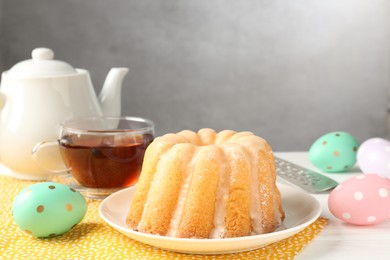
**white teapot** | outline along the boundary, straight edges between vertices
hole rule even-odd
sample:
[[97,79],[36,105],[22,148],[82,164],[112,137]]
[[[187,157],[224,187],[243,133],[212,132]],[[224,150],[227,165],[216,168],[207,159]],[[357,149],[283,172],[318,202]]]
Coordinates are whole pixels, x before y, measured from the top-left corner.
[[32,59],[19,62],[9,70],[2,73],[0,89],[0,161],[9,171],[8,173],[17,178],[38,180],[46,178],[49,173],[39,168],[33,160],[31,155],[33,147],[38,143],[44,140],[57,140],[57,128],[62,120],[84,116],[99,116],[106,115],[119,116],[121,112],[121,94],[122,80],[129,70],[125,68],[112,68],[107,76],[98,100],[90,79],[89,71],[82,69],[76,69],[67,63],[54,59],[54,54],[52,50],[47,48],[37,48],[32,51]]

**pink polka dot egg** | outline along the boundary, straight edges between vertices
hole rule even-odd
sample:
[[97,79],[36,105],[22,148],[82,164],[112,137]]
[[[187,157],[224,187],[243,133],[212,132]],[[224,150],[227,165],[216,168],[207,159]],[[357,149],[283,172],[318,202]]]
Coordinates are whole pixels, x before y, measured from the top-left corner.
[[87,209],[87,203],[83,196],[77,191],[65,185],[53,182],[44,182],[28,186],[24,189],[15,197],[12,208],[12,215],[17,226],[27,233],[37,237],[42,237],[42,238],[58,236],[68,231],[78,224],[82,220],[86,213]]
[[389,218],[390,214],[390,180],[378,174],[362,174],[348,179],[337,186],[330,194],[328,198],[328,206],[331,213],[339,219],[345,222],[356,225],[374,225],[380,223]]

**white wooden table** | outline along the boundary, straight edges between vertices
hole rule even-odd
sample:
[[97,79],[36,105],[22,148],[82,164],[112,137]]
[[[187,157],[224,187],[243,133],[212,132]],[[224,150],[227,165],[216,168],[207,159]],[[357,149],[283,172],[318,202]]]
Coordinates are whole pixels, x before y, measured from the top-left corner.
[[[327,203],[329,192],[318,194],[312,194],[315,198],[319,200],[322,206],[322,216],[329,219],[328,224],[318,237],[315,238],[301,253],[297,258],[298,260],[313,259],[354,259],[352,260],[365,259],[375,260],[382,259],[390,259],[390,219],[380,224],[373,226],[356,226],[348,224],[342,222],[331,214],[328,208]],[[339,183],[351,177],[362,173],[357,166],[346,173],[324,173],[320,171],[311,164],[307,152],[280,152],[274,154],[281,158],[323,174],[339,182]]]

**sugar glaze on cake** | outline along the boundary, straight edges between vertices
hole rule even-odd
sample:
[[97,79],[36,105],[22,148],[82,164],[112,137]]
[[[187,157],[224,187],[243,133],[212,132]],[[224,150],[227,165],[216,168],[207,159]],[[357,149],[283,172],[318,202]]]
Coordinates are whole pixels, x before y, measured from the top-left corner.
[[211,129],[202,129],[197,132],[185,130],[175,134],[168,134],[156,138],[146,150],[142,172],[134,195],[126,221],[129,228],[145,233],[184,238],[222,238],[237,237],[267,233],[274,231],[284,221],[284,214],[281,203],[280,193],[276,185],[276,177],[273,153],[266,141],[250,132],[237,132],[230,130],[225,130],[218,133]]

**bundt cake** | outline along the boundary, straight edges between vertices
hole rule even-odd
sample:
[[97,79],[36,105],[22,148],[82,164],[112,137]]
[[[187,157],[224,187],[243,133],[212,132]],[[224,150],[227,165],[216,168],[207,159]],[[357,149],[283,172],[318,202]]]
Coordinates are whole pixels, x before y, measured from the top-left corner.
[[144,159],[142,172],[134,194],[126,221],[129,228],[144,233],[183,238],[225,238],[246,236],[266,233],[274,231],[284,220],[284,214],[281,204],[280,193],[275,183],[276,177],[273,153],[266,141],[250,132],[237,132],[229,130],[225,130],[218,133],[211,129],[201,129],[197,133],[187,130],[174,134],[168,134],[156,138],[147,148]]

